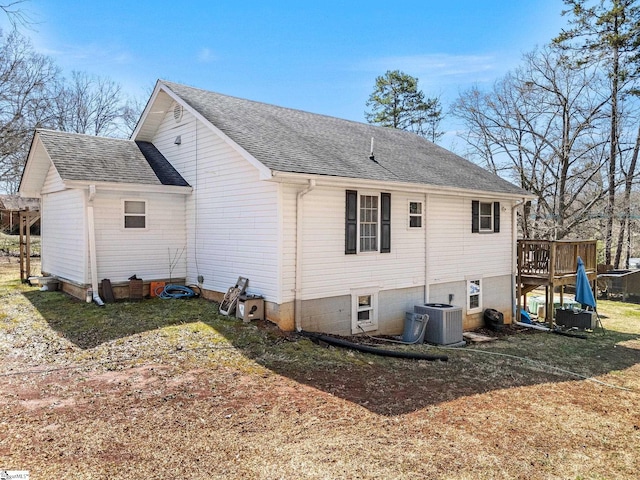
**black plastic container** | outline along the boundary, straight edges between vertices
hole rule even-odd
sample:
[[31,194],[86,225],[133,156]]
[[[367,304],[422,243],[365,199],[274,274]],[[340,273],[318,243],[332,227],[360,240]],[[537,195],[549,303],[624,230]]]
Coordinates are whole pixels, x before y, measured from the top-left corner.
[[495,331],[499,331],[503,329],[504,325],[504,315],[500,312],[494,309],[486,309],[484,312],[484,320],[485,326],[491,330]]

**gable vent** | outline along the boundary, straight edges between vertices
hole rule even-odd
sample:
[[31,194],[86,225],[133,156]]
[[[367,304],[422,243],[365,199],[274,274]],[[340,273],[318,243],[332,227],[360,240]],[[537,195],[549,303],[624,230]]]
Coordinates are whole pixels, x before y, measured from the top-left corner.
[[177,103],[174,105],[173,114],[174,118],[176,122],[177,123],[178,123],[182,120],[183,114],[183,106]]

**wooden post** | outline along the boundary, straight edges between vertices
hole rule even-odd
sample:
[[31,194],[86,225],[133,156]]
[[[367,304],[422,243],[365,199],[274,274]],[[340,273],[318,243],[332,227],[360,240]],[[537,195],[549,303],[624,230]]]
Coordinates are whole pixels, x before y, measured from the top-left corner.
[[[516,317],[513,321],[517,322],[521,322],[522,298],[522,281],[521,277],[522,263],[522,247],[521,242],[517,242],[517,266],[516,264],[517,271],[516,278],[517,302],[517,306]],[[526,300],[526,294],[525,297]]]
[[28,209],[19,212],[19,244],[20,266],[20,277],[22,282],[26,282],[31,275],[31,266],[30,262],[31,252],[31,239],[30,230],[32,226],[39,218],[39,212],[33,212]]
[[550,242],[549,267],[549,280],[550,284],[549,288],[550,292],[550,295],[547,295],[547,303],[546,320],[548,320],[550,330],[553,329],[554,299],[554,288],[555,286],[554,281],[555,275],[556,253],[556,242]]
[[31,218],[30,213],[27,208],[27,210],[24,214],[25,219],[24,224],[26,240],[26,278],[22,281],[27,281],[31,274],[31,267],[30,263],[31,251],[31,242],[30,229],[31,225],[30,220]]
[[19,214],[19,248],[20,270],[20,278],[23,283],[26,280],[25,275],[25,242],[23,236],[24,236],[23,227],[25,220],[23,217],[22,211]]

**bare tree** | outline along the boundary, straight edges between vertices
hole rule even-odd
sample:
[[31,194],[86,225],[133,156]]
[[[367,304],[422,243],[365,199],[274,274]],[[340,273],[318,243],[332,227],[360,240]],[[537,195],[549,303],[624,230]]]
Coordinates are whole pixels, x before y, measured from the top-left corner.
[[69,82],[61,78],[59,69],[51,58],[35,52],[29,40],[14,29],[11,33],[5,36],[0,34],[0,191],[13,192],[17,190],[30,145],[34,130],[41,127],[95,135],[126,137],[130,134],[142,108],[142,102],[128,99],[123,93],[120,85],[111,80],[81,72],[73,72]]
[[530,211],[532,218],[524,218],[522,223],[523,235],[530,237],[560,239],[570,235],[590,218],[604,196],[604,185],[601,176],[601,168],[606,159],[606,139],[602,134],[602,126],[606,119],[608,97],[601,94],[601,83],[605,81],[595,68],[585,66],[581,69],[569,68],[566,59],[557,49],[547,48],[525,55],[522,66],[496,84],[491,92],[483,93],[476,88],[462,94],[454,106],[453,113],[464,120],[467,126],[466,140],[470,148],[470,154],[479,159],[495,172],[508,177],[538,196]]
[[59,91],[55,103],[55,112],[56,126],[59,130],[94,135],[122,137],[127,135],[127,117],[132,116],[132,112],[135,108],[128,104],[119,84],[110,79],[88,74],[84,72],[73,71],[70,81],[65,80],[61,81],[58,87]]
[[17,188],[34,127],[50,125],[51,99],[55,94],[49,87],[55,83],[59,70],[50,58],[35,52],[30,42],[15,30],[7,36],[3,37],[0,46],[0,176],[5,191],[14,192]]
[[624,178],[624,191],[622,203],[622,212],[619,218],[618,238],[615,256],[613,265],[617,268],[620,267],[623,251],[625,249],[625,258],[624,267],[628,269],[632,252],[632,204],[631,200],[640,147],[640,127],[639,125],[636,135],[635,145],[628,166],[620,165]]
[[625,91],[625,84],[637,78],[640,73],[637,67],[640,39],[640,6],[636,0],[562,0],[569,8],[562,13],[569,17],[570,28],[561,32],[553,41],[562,48],[573,51],[576,67],[581,69],[583,64],[593,62],[597,63],[608,73],[610,81],[608,88],[610,92],[608,183],[608,191],[606,208],[605,263],[609,265],[612,261],[611,253],[614,234],[613,229],[616,210],[616,176],[620,151],[618,141],[621,134],[621,123],[620,112]]
[[16,29],[20,26],[28,27],[32,25],[32,20],[26,11],[22,7],[28,0],[16,0],[11,2],[0,4],[0,9],[4,12],[13,28]]

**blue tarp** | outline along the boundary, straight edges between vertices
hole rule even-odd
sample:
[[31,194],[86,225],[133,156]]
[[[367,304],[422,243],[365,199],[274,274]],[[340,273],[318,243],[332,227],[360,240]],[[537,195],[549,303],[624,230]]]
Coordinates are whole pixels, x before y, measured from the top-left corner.
[[579,256],[577,262],[577,271],[575,301],[583,305],[587,305],[596,308],[596,301],[588,278],[585,269],[583,261]]

